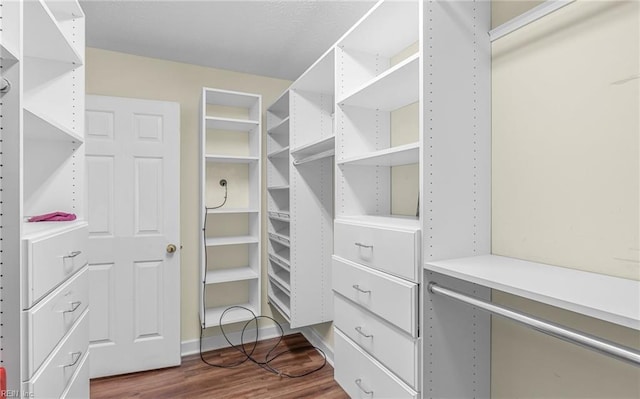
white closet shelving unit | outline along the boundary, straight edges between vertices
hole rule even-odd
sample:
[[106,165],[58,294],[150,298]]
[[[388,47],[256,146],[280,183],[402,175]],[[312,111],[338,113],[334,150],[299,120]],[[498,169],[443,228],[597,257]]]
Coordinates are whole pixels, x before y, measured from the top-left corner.
[[[200,308],[200,318],[203,328],[250,320],[253,316],[248,311],[237,308],[228,311],[221,320],[224,311],[232,306],[241,306],[250,310],[256,315],[261,315],[261,250],[260,235],[261,229],[260,194],[261,176],[261,95],[208,88],[203,88],[201,101],[200,164],[200,203],[203,240],[200,252],[201,303]],[[224,179],[226,187],[221,184]]]
[[[84,15],[77,1],[32,0],[23,2],[2,1],[1,38],[2,76],[12,84],[10,90],[2,95],[1,180],[1,233],[3,250],[0,261],[1,272],[2,324],[0,361],[7,370],[7,389],[28,392],[37,397],[89,397],[88,343],[88,283],[86,263],[87,226],[84,207]],[[77,219],[69,222],[27,222],[28,217],[58,211],[76,214]]]

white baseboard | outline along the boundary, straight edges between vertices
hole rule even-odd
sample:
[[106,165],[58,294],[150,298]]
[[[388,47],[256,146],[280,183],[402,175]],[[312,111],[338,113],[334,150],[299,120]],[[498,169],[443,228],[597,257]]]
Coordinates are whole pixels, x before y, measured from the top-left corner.
[[[202,344],[202,351],[205,352],[228,347],[230,346],[221,333],[220,335],[204,337]],[[185,356],[199,353],[200,349],[200,339],[193,339],[195,340],[181,341],[181,356]],[[259,328],[259,340],[264,340],[279,337],[280,335],[280,330],[275,326],[267,326]],[[236,345],[241,343],[241,331],[237,331],[235,332],[227,333],[229,340]],[[288,324],[284,323],[281,323],[285,335],[289,335],[297,332],[290,329]],[[246,339],[246,337],[253,337],[251,333],[246,333],[245,340],[252,340],[253,338]]]
[[333,348],[329,347],[328,345],[312,327],[304,327],[299,330],[312,345],[322,350],[327,358],[327,361],[333,368],[334,364],[334,357]]
[[[326,356],[328,363],[333,367],[334,363],[333,358],[334,358],[333,351],[312,327],[305,327],[300,329],[292,330],[287,323],[281,323],[285,335],[291,335],[299,332],[303,334],[308,341],[314,346],[322,350]],[[203,338],[202,347],[203,352],[229,347],[228,343],[222,335],[216,335]],[[181,356],[193,355],[199,353],[200,349],[200,339],[194,339],[181,342]],[[260,327],[259,334],[259,339],[263,340],[280,337],[280,330],[275,326]],[[241,331],[229,333],[227,335],[232,343],[239,344],[241,340]]]

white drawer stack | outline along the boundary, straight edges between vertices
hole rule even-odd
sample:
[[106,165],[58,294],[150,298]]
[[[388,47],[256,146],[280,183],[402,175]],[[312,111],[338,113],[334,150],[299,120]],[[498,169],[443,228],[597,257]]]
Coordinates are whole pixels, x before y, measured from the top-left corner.
[[25,270],[22,319],[24,340],[22,370],[24,391],[29,392],[37,398],[89,398],[88,359],[89,329],[88,307],[89,295],[89,283],[87,271],[86,247],[88,236],[87,222],[72,222],[53,226],[46,224],[39,232],[27,233],[23,241]]
[[420,230],[417,220],[409,219],[376,217],[341,218],[335,221],[333,271],[335,346],[335,378],[351,397],[416,398],[419,390],[420,352],[418,305],[419,294],[418,275],[420,260]]

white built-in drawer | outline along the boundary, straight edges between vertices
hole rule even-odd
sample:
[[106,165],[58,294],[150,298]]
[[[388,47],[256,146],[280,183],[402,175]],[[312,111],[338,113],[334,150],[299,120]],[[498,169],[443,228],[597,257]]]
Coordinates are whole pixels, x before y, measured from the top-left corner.
[[60,399],[88,399],[90,396],[90,378],[89,359],[88,361],[89,354],[87,353],[80,362],[78,369],[61,396]]
[[57,347],[55,351],[48,357],[32,378],[25,383],[25,391],[32,393],[35,398],[59,398],[71,380],[88,350],[89,340],[89,325],[88,310],[85,310],[76,324],[69,333]]
[[334,325],[354,342],[392,371],[405,382],[413,388],[417,388],[418,376],[418,345],[417,340],[348,300],[337,293],[334,298],[335,311],[334,316]]
[[26,280],[25,300],[26,308],[30,308],[46,294],[87,263],[86,250],[88,239],[88,231],[86,223],[80,223],[69,229],[50,234],[39,235],[25,240],[26,267],[27,273]]
[[24,313],[26,320],[26,357],[27,361],[23,363],[26,368],[23,373],[30,378],[44,360],[84,312],[88,305],[89,299],[89,284],[87,268],[85,267],[79,272],[32,308]]
[[406,228],[360,224],[354,222],[336,220],[334,227],[334,253],[343,258],[381,270],[417,282],[420,256],[420,232],[418,228]]
[[334,329],[335,333],[334,350],[335,365],[334,376],[336,380],[351,398],[385,398],[392,399],[417,398],[418,394],[393,374],[346,337],[338,329]]
[[417,308],[418,288],[417,284],[357,264],[333,255],[332,282],[333,290],[402,329],[413,337],[417,337]]

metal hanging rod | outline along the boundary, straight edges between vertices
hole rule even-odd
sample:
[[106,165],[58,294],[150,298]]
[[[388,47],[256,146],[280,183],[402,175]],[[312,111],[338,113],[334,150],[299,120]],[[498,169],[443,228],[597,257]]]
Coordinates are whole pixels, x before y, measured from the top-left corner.
[[587,348],[615,358],[621,360],[628,362],[636,366],[640,366],[640,352],[630,348],[626,347],[585,334],[581,332],[521,313],[508,308],[466,295],[450,289],[442,287],[433,282],[428,284],[428,291],[432,293],[448,297],[514,321],[541,332],[555,337]]
[[298,160],[293,160],[293,164],[297,166],[298,165],[317,160],[332,156],[334,156],[335,152],[334,148],[329,150]]
[[576,0],[548,0],[543,3],[520,15],[496,27],[489,32],[490,40],[492,42],[537,20],[562,8],[574,2]]

